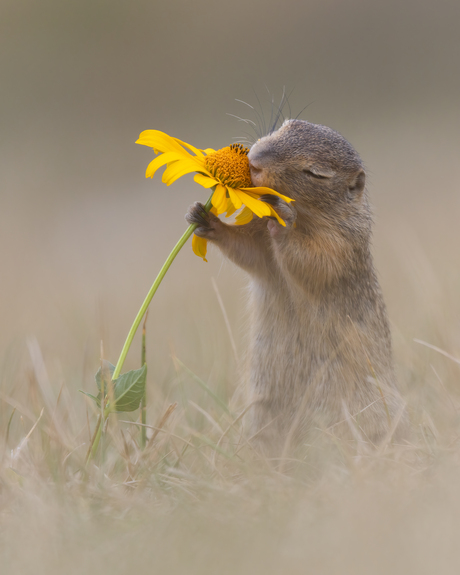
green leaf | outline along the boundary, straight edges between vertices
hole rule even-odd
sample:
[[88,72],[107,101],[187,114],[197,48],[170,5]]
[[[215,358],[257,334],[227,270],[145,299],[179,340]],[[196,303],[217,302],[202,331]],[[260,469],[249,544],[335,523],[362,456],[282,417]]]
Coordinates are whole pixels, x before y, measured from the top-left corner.
[[102,371],[103,369],[104,383],[104,395],[107,395],[108,384],[110,383],[113,374],[116,367],[106,360],[102,360],[102,368],[100,367],[95,376],[96,383],[98,388],[99,392],[101,392],[102,378]]
[[126,412],[133,411],[139,408],[140,403],[143,397],[146,383],[147,364],[144,364],[144,366],[137,370],[132,370],[119,376],[113,383],[114,385],[114,410],[118,412]]
[[78,391],[94,400],[98,407],[100,407],[101,403],[100,402],[100,393],[98,397],[97,397],[89,393],[82,390],[80,390]]
[[[144,394],[146,381],[147,366],[146,364],[140,369],[136,370],[132,370],[119,376],[115,381],[110,380],[113,374],[115,369],[114,365],[107,361],[103,360],[102,370],[100,367],[95,376],[96,383],[100,393],[98,397],[96,398],[90,394],[83,392],[94,400],[100,407],[100,401],[102,382],[102,374],[104,377],[104,395],[109,397],[112,406],[112,410],[118,412],[125,412],[134,411],[139,408],[140,403]],[[113,395],[108,393],[109,385],[113,385]]]

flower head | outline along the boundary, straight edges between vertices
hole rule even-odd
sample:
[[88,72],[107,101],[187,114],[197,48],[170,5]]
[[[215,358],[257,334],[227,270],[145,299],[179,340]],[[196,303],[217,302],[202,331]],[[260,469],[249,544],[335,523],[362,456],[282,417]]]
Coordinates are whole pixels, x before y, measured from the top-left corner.
[[[249,150],[240,144],[234,144],[216,151],[210,148],[201,150],[157,130],[145,130],[140,135],[136,143],[151,147],[158,156],[147,166],[146,177],[153,177],[158,168],[167,165],[161,180],[168,186],[185,174],[195,172],[194,181],[206,188],[214,188],[212,199],[212,211],[216,216],[225,213],[227,217],[243,207],[242,211],[236,216],[235,224],[242,225],[250,222],[254,214],[259,217],[269,216],[276,218],[281,225],[286,226],[284,222],[270,204],[260,199],[264,195],[275,195],[290,203],[293,200],[267,187],[252,187],[248,156]],[[193,235],[192,247],[195,254],[205,259],[207,243],[206,239]]]

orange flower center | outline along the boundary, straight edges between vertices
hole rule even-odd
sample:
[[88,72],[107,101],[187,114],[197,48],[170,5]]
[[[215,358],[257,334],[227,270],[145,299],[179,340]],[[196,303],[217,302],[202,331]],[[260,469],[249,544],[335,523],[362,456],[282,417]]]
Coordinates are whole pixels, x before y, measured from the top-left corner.
[[219,150],[209,155],[205,159],[205,164],[210,173],[224,185],[234,188],[244,188],[252,186],[248,157],[249,149],[240,144],[233,144],[230,146]]

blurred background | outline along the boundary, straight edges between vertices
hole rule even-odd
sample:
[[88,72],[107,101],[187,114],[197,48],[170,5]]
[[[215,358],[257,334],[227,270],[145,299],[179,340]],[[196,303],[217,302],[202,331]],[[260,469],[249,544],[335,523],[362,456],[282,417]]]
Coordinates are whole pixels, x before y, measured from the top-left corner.
[[[204,0],[0,0],[0,524],[2,565],[11,574],[116,573],[151,570],[168,573],[305,573],[307,569],[326,574],[458,573],[460,525],[459,470],[459,364],[414,340],[418,339],[460,358],[460,137],[460,3],[456,0],[234,0],[227,2]],[[180,403],[168,423],[164,441],[157,439],[144,466],[133,472],[130,463],[138,465],[137,450],[126,447],[134,426],[124,424],[123,448],[116,422],[106,457],[82,474],[83,459],[95,421],[78,389],[94,392],[93,375],[99,367],[101,339],[104,356],[115,364],[130,326],[161,265],[186,227],[184,216],[190,203],[208,196],[188,175],[167,189],[159,174],[152,180],[143,177],[153,151],[134,144],[141,130],[159,129],[201,148],[218,148],[255,135],[236,116],[253,120],[262,130],[286,92],[289,97],[283,113],[327,125],[342,133],[362,155],[375,217],[374,254],[391,321],[398,374],[411,419],[415,445],[410,462],[391,448],[368,457],[345,450],[340,465],[315,445],[297,484],[289,474],[254,475],[247,456],[228,458],[210,451],[228,421],[177,358],[227,401],[237,385],[246,324],[244,275],[211,249],[206,264],[185,245],[152,302],[147,329],[149,423],[158,422],[171,402]],[[137,336],[124,367],[130,369],[140,365],[140,341]],[[218,295],[222,300],[237,349],[236,360]],[[233,424],[227,439],[232,448],[240,429]],[[199,445],[185,454],[180,437]],[[44,407],[44,417],[27,445]]]
[[[219,148],[248,135],[249,127],[231,115],[246,117],[261,125],[258,114],[268,119],[286,91],[290,100],[283,113],[327,125],[342,133],[358,150],[367,166],[369,190],[375,213],[374,253],[392,322],[399,369],[403,376],[412,356],[433,353],[413,342],[413,337],[425,340],[455,354],[460,353],[459,288],[460,145],[459,1],[388,0],[384,2],[357,0],[234,0],[228,3],[205,0],[133,1],[109,0],[2,0],[0,23],[1,130],[0,137],[0,268],[1,272],[0,337],[4,373],[19,375],[5,381],[6,391],[20,382],[27,341],[37,340],[54,379],[89,389],[99,362],[99,341],[103,339],[105,356],[115,363],[133,318],[167,254],[185,228],[184,215],[192,201],[206,199],[206,192],[188,176],[166,189],[159,174],[153,181],[143,177],[153,152],[134,143],[143,129],[159,129],[202,148]],[[217,360],[226,368],[229,340],[211,278],[216,280],[239,350],[244,344],[240,326],[244,324],[244,277],[212,249],[208,265],[193,255],[189,246],[183,249],[150,307],[148,359],[160,381],[166,380],[174,353],[198,373],[208,376]],[[136,342],[125,367],[139,365],[139,347]],[[248,102],[258,113],[238,101]]]

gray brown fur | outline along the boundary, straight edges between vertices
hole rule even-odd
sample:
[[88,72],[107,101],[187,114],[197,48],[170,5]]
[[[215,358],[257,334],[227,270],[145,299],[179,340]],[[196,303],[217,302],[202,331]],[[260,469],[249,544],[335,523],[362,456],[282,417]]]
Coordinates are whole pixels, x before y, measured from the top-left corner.
[[334,432],[376,443],[385,437],[405,408],[396,387],[387,314],[370,252],[372,218],[365,186],[365,175],[362,161],[351,145],[339,134],[327,127],[298,120],[288,120],[276,131],[262,138],[252,146],[249,155],[253,185],[269,187],[296,200],[290,205],[269,195],[275,208],[287,224],[284,228],[275,219],[255,217],[249,224],[238,226],[225,224],[211,214],[203,214],[201,203],[191,206],[186,221],[200,224],[195,233],[217,245],[224,255],[248,273],[250,278],[250,320],[248,380],[252,401],[250,435],[255,434],[266,451],[275,455],[288,442],[300,437],[311,427],[333,428]]

